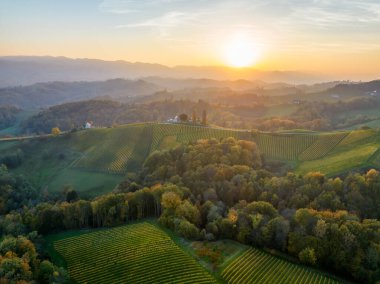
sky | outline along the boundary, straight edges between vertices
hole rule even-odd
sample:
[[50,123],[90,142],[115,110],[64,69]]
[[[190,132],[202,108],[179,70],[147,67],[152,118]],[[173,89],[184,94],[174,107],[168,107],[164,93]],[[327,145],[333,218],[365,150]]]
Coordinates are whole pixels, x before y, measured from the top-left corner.
[[63,56],[74,58],[95,58],[107,60],[124,60],[134,62],[158,63],[170,66],[183,65],[211,66],[216,65],[233,65],[240,59],[250,67],[262,70],[281,70],[308,71],[329,74],[338,74],[351,78],[380,78],[380,0],[374,0],[228,0],[54,0],[0,0],[0,56],[13,55],[40,55]]

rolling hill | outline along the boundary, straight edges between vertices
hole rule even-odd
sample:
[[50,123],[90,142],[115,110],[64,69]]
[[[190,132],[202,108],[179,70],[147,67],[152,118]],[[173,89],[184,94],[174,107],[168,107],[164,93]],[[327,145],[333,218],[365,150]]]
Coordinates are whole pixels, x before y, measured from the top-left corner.
[[266,160],[280,161],[294,165],[295,172],[304,174],[309,171],[320,171],[328,175],[344,173],[354,168],[358,169],[372,167],[379,167],[380,145],[380,134],[373,130],[347,131],[320,133],[313,132],[273,133],[267,133],[179,124],[149,123],[129,124],[113,128],[104,128],[84,130],[65,134],[58,137],[43,137],[32,139],[5,141],[0,142],[0,157],[5,156],[12,149],[21,149],[24,156],[22,164],[13,171],[27,176],[38,186],[52,192],[60,192],[66,186],[72,186],[84,195],[93,196],[112,190],[128,174],[135,173],[140,170],[146,158],[156,150],[165,150],[181,144],[201,139],[233,137],[256,142],[260,151]]
[[24,109],[37,109],[64,103],[93,99],[102,99],[106,98],[111,99],[128,100],[130,97],[150,95],[165,88],[142,80],[111,79],[113,80],[89,82],[68,82],[56,81],[52,82],[38,83],[28,86],[23,86],[0,88],[0,105],[12,105]]
[[223,244],[227,261],[223,256],[219,269],[211,269],[207,266],[207,262],[197,255],[191,243],[168,232],[153,221],[145,221],[122,226],[97,230],[73,231],[46,236],[47,248],[55,263],[60,263],[66,267],[71,278],[78,283],[104,283],[105,279],[114,283],[253,283],[266,283],[266,279],[270,279],[275,283],[326,283],[345,283],[331,275],[279,258],[261,250],[232,242],[220,241],[215,243]]

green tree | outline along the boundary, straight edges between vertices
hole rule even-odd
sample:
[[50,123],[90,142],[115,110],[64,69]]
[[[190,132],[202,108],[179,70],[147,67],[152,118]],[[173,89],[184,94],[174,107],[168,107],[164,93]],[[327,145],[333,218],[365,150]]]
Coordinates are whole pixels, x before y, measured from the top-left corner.
[[189,200],[185,200],[178,206],[177,207],[175,213],[177,217],[183,218],[187,220],[191,223],[196,225],[200,225],[200,213],[197,207],[192,204],[191,203]]
[[199,230],[195,225],[191,223],[186,220],[181,220],[179,224],[176,229],[177,233],[186,238],[191,240],[195,240],[199,239],[200,235],[200,231]]
[[10,281],[11,283],[15,283],[22,280],[27,281],[31,280],[33,275],[29,264],[26,258],[18,257],[14,252],[8,251],[4,256],[0,256],[0,278]]
[[38,276],[41,283],[51,283],[51,281],[54,276],[55,268],[53,264],[49,261],[47,260],[45,260],[40,263],[39,271],[39,275]]
[[174,212],[177,207],[181,204],[181,199],[179,195],[177,193],[169,191],[170,192],[165,192],[162,196],[161,204],[164,209],[167,209]]
[[301,262],[306,264],[315,265],[317,261],[317,256],[316,258],[315,252],[313,248],[305,248],[298,255]]

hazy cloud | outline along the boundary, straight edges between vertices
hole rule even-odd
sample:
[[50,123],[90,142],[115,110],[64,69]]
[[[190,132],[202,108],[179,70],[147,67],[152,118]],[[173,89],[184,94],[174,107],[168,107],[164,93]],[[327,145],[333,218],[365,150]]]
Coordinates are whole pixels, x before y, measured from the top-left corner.
[[[112,13],[130,13],[129,17],[113,27],[117,29],[145,29],[149,31],[153,30],[161,37],[172,38],[179,42],[185,42],[188,34],[193,33],[193,38],[206,43],[209,39],[217,40],[236,31],[242,31],[255,37],[264,45],[272,45],[280,43],[288,43],[292,40],[296,40],[298,44],[306,46],[312,42],[317,42],[321,38],[331,40],[325,45],[316,45],[327,48],[333,47],[336,39],[341,40],[343,35],[347,35],[343,44],[350,42],[354,43],[364,36],[379,38],[380,28],[380,1],[374,0],[365,0],[361,1],[353,0],[251,0],[195,0],[191,1],[179,0],[103,0],[99,6],[100,11]],[[376,45],[376,41],[370,45]]]
[[124,28],[147,27],[176,27],[183,24],[187,23],[188,24],[192,22],[194,23],[199,15],[197,14],[193,14],[185,13],[177,11],[171,11],[159,17],[150,19],[143,21],[139,22],[120,25],[115,26],[115,28]]

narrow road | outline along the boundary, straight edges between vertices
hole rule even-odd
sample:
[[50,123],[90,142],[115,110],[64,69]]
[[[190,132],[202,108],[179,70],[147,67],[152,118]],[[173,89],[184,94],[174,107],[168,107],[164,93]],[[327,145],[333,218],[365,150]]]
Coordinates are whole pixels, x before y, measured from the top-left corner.
[[[54,136],[51,134],[45,134],[41,135],[37,135],[25,136],[9,137],[5,138],[0,138],[0,142],[3,141],[17,141],[31,139],[36,138],[47,137]],[[65,133],[62,133],[59,135],[63,134]]]

